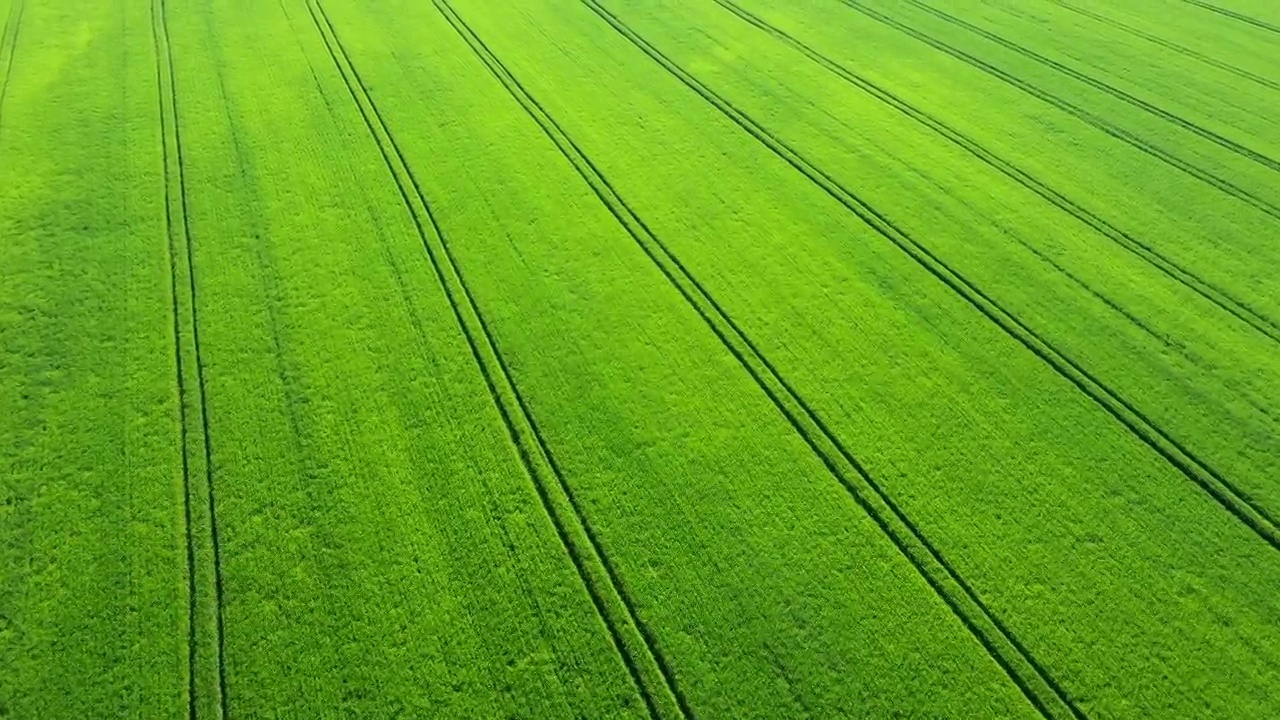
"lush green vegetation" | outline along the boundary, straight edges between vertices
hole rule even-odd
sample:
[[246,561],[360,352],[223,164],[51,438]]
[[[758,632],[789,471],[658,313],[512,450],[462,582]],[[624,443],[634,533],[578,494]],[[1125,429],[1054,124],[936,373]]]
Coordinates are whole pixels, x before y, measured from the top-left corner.
[[0,2],[0,717],[1170,717],[1270,718],[1280,706],[1280,245],[1279,16],[1253,0],[1038,0],[1022,3],[862,0],[527,0],[499,5],[483,0],[156,0],[148,5]]
[[[0,660],[0,713],[15,718],[148,715],[175,716],[184,711],[188,661],[186,546],[182,536],[183,494],[169,264],[166,248],[160,128],[147,10],[116,2],[81,8],[68,4],[5,3],[0,15],[0,231],[3,274],[0,283]],[[121,54],[120,43],[139,50]]]

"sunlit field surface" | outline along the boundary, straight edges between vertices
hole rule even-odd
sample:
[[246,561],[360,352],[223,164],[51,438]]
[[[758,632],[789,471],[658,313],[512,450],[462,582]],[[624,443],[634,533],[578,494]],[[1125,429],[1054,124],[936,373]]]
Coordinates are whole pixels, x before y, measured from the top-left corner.
[[934,718],[1280,718],[1280,4],[1263,0],[158,0],[151,2],[0,1],[0,718]]

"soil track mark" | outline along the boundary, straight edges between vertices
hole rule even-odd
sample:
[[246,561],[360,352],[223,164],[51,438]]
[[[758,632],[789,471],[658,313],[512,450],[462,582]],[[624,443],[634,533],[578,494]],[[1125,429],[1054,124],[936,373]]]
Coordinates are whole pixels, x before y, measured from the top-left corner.
[[754,138],[785,161],[932,275],[1077,388],[1189,479],[1200,487],[1275,549],[1280,550],[1280,530],[1272,516],[1206,462],[1162,429],[1139,409],[1055,346],[900,228],[891,220],[723,98],[716,94],[654,47],[594,0],[582,0],[616,31]]
[[[1137,238],[1083,207],[1014,164],[986,148],[976,140],[927,112],[826,56],[807,44],[746,10],[731,0],[714,0],[739,18],[796,49],[818,64],[847,82],[942,136],[985,164],[995,169],[1061,210],[1076,218],[1103,236],[1132,253],[1158,270],[1269,338],[1280,345],[1280,326],[1265,315],[1160,253],[1150,243]],[[1040,252],[1018,240],[1023,245],[1039,256]]]
[[1061,110],[1150,156],[1159,160],[1280,221],[1280,205],[1275,204],[1228,180],[1178,157],[1104,118],[1037,87],[975,56],[921,32],[893,18],[887,16],[854,0],[839,0],[852,9],[924,43],[1000,80],[1021,91]]
[[457,262],[447,236],[438,223],[420,183],[319,0],[307,2],[314,23],[394,181],[403,202],[510,439],[565,550],[575,568],[652,718],[695,717],[653,635],[636,609],[636,605],[562,471],[520,391]]
[[[171,296],[174,323],[175,357],[178,390],[188,574],[188,714],[193,719],[211,712],[224,719],[229,717],[225,652],[224,596],[207,404],[207,388],[200,348],[197,286],[193,241],[188,219],[189,212],[173,56],[168,31],[167,0],[155,0],[152,10],[152,32],[156,55],[156,78],[159,101]],[[204,691],[202,657],[212,653],[217,678],[207,684],[217,697],[207,705],[201,698]],[[212,604],[214,638],[206,641],[201,620],[205,602]],[[211,568],[205,570],[201,558],[211,558]],[[203,471],[193,469],[193,465],[203,465]],[[194,371],[195,383],[187,376]],[[192,416],[199,416],[196,427]]]

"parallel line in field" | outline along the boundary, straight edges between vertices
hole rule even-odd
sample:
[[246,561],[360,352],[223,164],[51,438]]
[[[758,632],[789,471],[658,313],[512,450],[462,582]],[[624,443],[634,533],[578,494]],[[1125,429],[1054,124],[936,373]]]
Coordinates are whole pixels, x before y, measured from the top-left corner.
[[1270,23],[1239,12],[1224,8],[1202,0],[1182,0],[1190,4],[1205,9],[1218,14],[1259,28],[1274,33],[1280,34],[1280,27]]
[[158,96],[163,166],[165,170],[164,197],[168,260],[170,275],[169,287],[171,296],[178,405],[186,549],[187,597],[187,695],[189,720],[197,720],[197,634],[195,549],[193,533],[191,470],[187,450],[189,443],[188,435],[187,400],[183,354],[181,347],[180,310],[178,283],[178,250],[176,246],[172,208],[167,114],[164,110],[165,102],[165,84],[162,79],[161,62],[162,52],[157,28],[158,2],[152,1],[152,36],[156,57],[156,69],[155,78]]
[[[714,0],[743,21],[788,44],[833,74],[936,133],[1086,225],[1163,273],[1275,342],[1280,343],[1280,326],[1258,311],[1158,252],[1150,243],[1142,241],[1085,208],[1016,165],[985,147],[978,141],[841,64],[834,61],[811,46],[729,0]],[[1013,238],[1021,245],[1043,259],[1043,253],[1022,240]],[[1095,295],[1102,296],[1091,288],[1085,288]],[[1073,281],[1084,284],[1073,276]]]
[[[403,307],[417,338],[424,341],[431,336],[423,322],[422,314],[413,302],[413,293],[406,282],[406,273],[402,263],[394,257],[387,237],[380,237],[379,249],[381,260],[389,267]],[[307,66],[316,92],[323,102],[328,116],[337,128],[341,123],[340,112],[321,83],[320,76],[307,51],[300,32],[283,0],[278,0],[278,5],[288,24],[290,32]],[[541,622],[548,622],[536,600],[537,595],[529,578],[526,573],[516,573],[522,595],[532,601]],[[498,529],[502,543],[509,557],[516,559],[520,554],[510,530],[505,523],[498,522]],[[500,505],[488,496],[490,517],[497,518],[501,516]],[[371,216],[376,213],[368,193],[361,193],[364,206]],[[487,496],[495,495],[488,479],[482,480]]]
[[1032,61],[1053,69],[1147,113],[1176,125],[1229,151],[1274,171],[1280,171],[1280,162],[1263,153],[1238,142],[1110,84],[1039,53],[1029,48],[954,15],[918,0],[901,0],[952,25],[991,41]]
[[23,0],[15,0],[9,9],[2,32],[0,32],[0,56],[4,61],[4,71],[0,79],[0,131],[3,127],[3,112],[8,92],[21,24],[25,7]]
[[852,0],[839,0],[850,8],[922,42],[998,79],[1027,94],[1061,110],[1152,157],[1280,221],[1280,205],[1275,204],[1232,182],[1170,153],[1106,119],[1019,78],[979,58]]
[[1274,90],[1280,90],[1280,83],[1200,52],[1188,47],[1145,31],[1102,14],[1079,6],[1064,0],[1049,0],[1064,8],[1098,22],[1201,62],[1264,86]]
[[[203,452],[209,532],[213,559],[214,594],[216,606],[216,650],[218,681],[218,706],[221,718],[229,718],[225,655],[225,628],[220,544],[217,520],[207,401],[207,388],[200,348],[198,299],[192,235],[188,220],[189,212],[173,56],[168,29],[167,0],[154,0],[152,15],[152,31],[156,54],[163,159],[165,172],[165,212],[169,249],[171,296],[173,305],[176,361],[183,451],[184,510],[187,542],[188,601],[188,712],[191,719],[196,718],[198,705],[197,684],[198,601],[192,496],[196,492],[192,483],[188,453],[190,436],[187,406],[192,394],[186,386],[179,295],[184,293],[189,304],[193,359],[197,380],[194,398],[200,409],[200,442]],[[179,254],[184,254],[188,285],[180,290],[178,286]],[[182,245],[175,238],[175,226],[181,226]],[[170,131],[175,152],[171,158],[169,151]],[[178,195],[176,205],[173,196],[175,181]]]
[[528,406],[467,283],[448,240],[416,176],[319,0],[311,0],[307,5],[313,21],[396,186],[477,367],[526,473],[530,478],[544,510],[552,524],[618,654],[636,686],[652,718],[694,717],[650,630],[639,615],[634,602],[559,465]]
[[821,462],[908,561],[1038,710],[1050,717],[1077,715],[1069,702],[1041,697],[1055,693],[1052,681],[1026,680],[1025,675],[1039,673],[1038,664],[1026,658],[1024,650],[952,567],[842,444],[813,410],[683,263],[635,212],[598,167],[539,102],[474,32],[465,28],[474,40],[473,49],[579,175],[611,214],[744,369]]
[[[644,223],[600,174],[600,178],[635,226],[627,228],[638,242],[650,241],[673,266],[663,270],[678,288],[677,274],[691,287],[680,290],[834,477],[897,548],[1038,711],[1046,717],[1087,717],[1077,704],[994,611],[990,609],[964,577],[892,498],[812,407],[668,247]],[[723,112],[726,108],[715,103],[723,100],[686,73],[595,0],[583,0],[602,19],[685,84]]]
[[[423,323],[422,314],[413,302],[413,294],[406,281],[406,273],[402,263],[394,257],[387,237],[381,237],[379,245],[381,259],[390,268],[402,305],[418,339],[425,341],[430,335]],[[307,66],[317,94],[321,99],[329,117],[336,127],[341,124],[339,112],[321,82],[319,74],[311,59],[292,15],[286,6],[284,0],[278,0],[278,4]],[[543,623],[547,621],[536,601],[536,594],[527,573],[516,573],[522,594],[533,602],[539,618]],[[521,555],[506,524],[498,522],[498,530],[504,547],[509,557],[515,558]],[[490,503],[489,512],[491,517],[498,518],[502,514],[497,503],[489,496]],[[367,193],[361,193],[364,206],[371,216],[375,214],[372,202]],[[482,480],[488,496],[495,494],[487,480]]]
[[1170,435],[1131,403],[1058,348],[900,228],[894,222],[730,103],[705,86],[593,0],[583,0],[615,29],[660,65],[758,141],[785,161],[932,275],[1081,391],[1190,480],[1201,488],[1275,549],[1280,550],[1280,531],[1274,518],[1211,466]]

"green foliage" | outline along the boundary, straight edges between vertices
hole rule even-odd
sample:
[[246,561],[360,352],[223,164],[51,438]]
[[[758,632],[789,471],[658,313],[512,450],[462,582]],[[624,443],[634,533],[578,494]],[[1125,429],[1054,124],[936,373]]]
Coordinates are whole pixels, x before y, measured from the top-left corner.
[[[18,718],[176,716],[185,711],[187,648],[181,469],[168,262],[166,251],[159,125],[147,10],[116,2],[76,8],[67,4],[4,3],[0,10],[0,193],[0,590],[0,716]],[[121,42],[138,49],[136,54],[120,53]]]
[[1041,0],[1016,5],[873,0],[520,0],[284,0],[157,0],[150,7],[0,0],[0,503],[0,717],[1120,717],[1268,717],[1280,687],[1280,313],[1277,97],[1267,3]]

